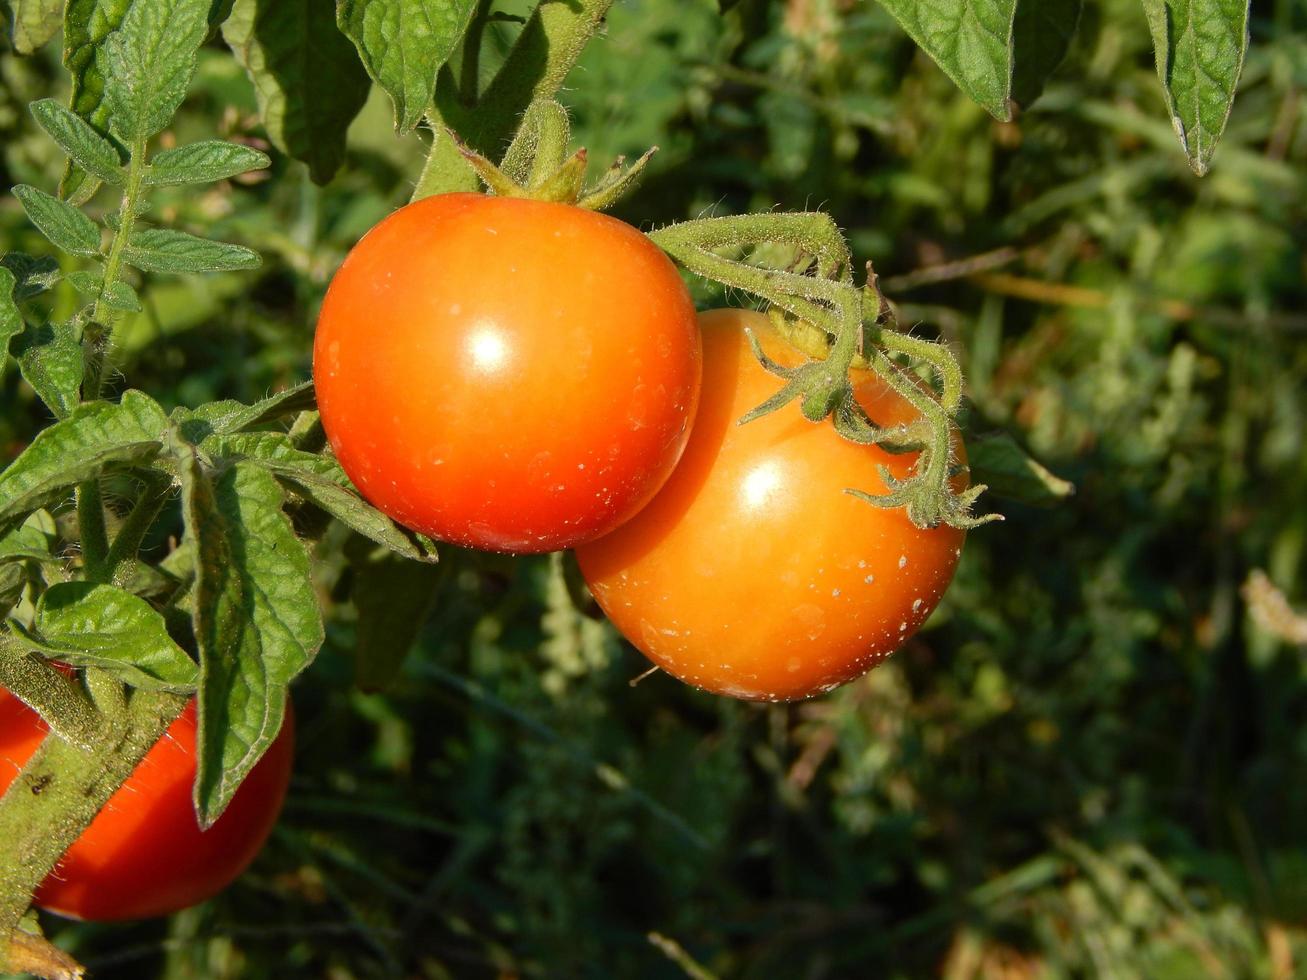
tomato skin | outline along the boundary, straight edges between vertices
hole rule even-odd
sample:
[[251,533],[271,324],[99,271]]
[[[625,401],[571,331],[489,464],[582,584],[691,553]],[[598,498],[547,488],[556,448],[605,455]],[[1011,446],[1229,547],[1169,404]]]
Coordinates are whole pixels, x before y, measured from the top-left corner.
[[[289,701],[283,729],[240,787],[220,819],[206,832],[199,831],[191,796],[195,770],[196,704],[192,700],[46,878],[34,896],[35,905],[64,916],[91,921],[118,921],[166,915],[198,903],[220,892],[241,874],[263,846],[278,817],[290,778],[294,744],[294,718]],[[0,793],[4,792],[46,736],[48,729],[35,713],[7,691],[0,690]]]
[[[829,423],[812,425],[793,404],[741,426],[736,421],[775,392],[781,382],[757,363],[743,330],[748,326],[774,360],[791,367],[801,361],[762,313],[719,309],[700,315],[704,344],[704,380],[699,413],[689,445],[673,477],[647,507],[616,532],[576,550],[580,568],[597,601],[617,628],[658,666],[685,681],[713,692],[751,700],[793,700],[825,692],[868,671],[907,640],[934,608],[953,575],[965,533],[943,525],[925,531],[912,525],[902,510],[879,509],[844,492],[847,487],[883,494],[878,464],[900,478],[907,475],[916,454],[895,455],[841,439]],[[874,421],[885,426],[915,419],[915,409],[869,372],[855,381],[856,396]]]
[[401,208],[374,227],[352,250],[330,284],[317,325],[313,365],[319,407],[329,442],[350,478],[373,505],[408,527],[456,544],[505,552],[542,552],[568,547],[609,532],[644,506],[671,473],[688,438],[700,388],[701,354],[693,304],[673,264],[646,236],[617,219],[568,205],[457,193],[430,197]]

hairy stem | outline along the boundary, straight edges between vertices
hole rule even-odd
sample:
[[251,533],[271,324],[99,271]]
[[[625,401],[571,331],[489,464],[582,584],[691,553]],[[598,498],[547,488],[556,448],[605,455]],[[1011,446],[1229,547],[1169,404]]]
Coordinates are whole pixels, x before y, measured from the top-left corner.
[[[123,253],[132,236],[143,189],[147,162],[146,156],[147,142],[143,139],[132,142],[130,148],[130,155],[122,201],[118,214],[119,224],[114,233],[106,259],[102,291],[95,305],[93,320],[100,323],[109,323],[113,312],[105,305],[104,296],[118,281],[123,267]],[[98,397],[99,392],[94,392],[90,397]]]
[[471,147],[496,160],[523,113],[532,102],[553,96],[600,25],[613,0],[570,0],[563,2],[540,0],[518,37],[504,64],[473,106],[461,100],[457,81],[451,71],[443,69],[437,82],[435,105],[427,112],[434,139],[411,200],[417,200],[434,194],[477,189],[476,176],[443,130],[447,126],[454,127]]
[[53,731],[66,740],[84,748],[94,744],[103,726],[103,718],[78,686],[71,682],[42,657],[28,652],[19,638],[0,633],[0,685],[37,713]]
[[108,550],[108,544],[101,487],[98,478],[91,478],[78,485],[76,492],[76,508],[85,579],[92,581],[103,581],[105,561]]
[[185,706],[185,696],[139,690],[133,692],[121,719],[106,726],[90,748],[80,748],[59,738],[47,738],[0,800],[0,890],[0,953],[8,957],[33,893],[55,865]]
[[132,509],[119,527],[105,559],[105,573],[108,580],[113,580],[125,564],[136,555],[144,538],[169,499],[170,479],[164,474],[149,470],[146,476],[144,484]]

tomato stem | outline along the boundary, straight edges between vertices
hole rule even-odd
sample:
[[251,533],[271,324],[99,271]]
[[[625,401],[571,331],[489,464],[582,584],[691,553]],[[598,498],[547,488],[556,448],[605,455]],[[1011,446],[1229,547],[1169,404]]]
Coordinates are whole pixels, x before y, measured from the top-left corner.
[[599,27],[613,0],[575,0],[569,3],[538,3],[495,77],[471,106],[461,100],[453,72],[442,70],[436,88],[435,101],[426,114],[434,138],[411,200],[447,192],[477,190],[476,176],[455,145],[443,132],[447,125],[457,130],[475,151],[497,155],[522,116],[534,102],[551,99]]
[[0,685],[37,713],[49,727],[71,742],[86,748],[94,744],[103,721],[96,708],[77,685],[71,682],[42,657],[26,650],[20,638],[5,633],[0,635]]
[[[956,494],[952,489],[954,416],[961,406],[962,376],[954,356],[944,345],[908,336],[895,328],[892,308],[880,293],[871,266],[864,289],[853,284],[849,248],[830,216],[816,212],[735,216],[689,221],[654,231],[649,237],[690,271],[757,296],[799,321],[781,334],[813,361],[792,369],[775,364],[755,345],[755,352],[766,369],[786,380],[779,391],[740,420],[745,423],[798,399],[805,418],[815,422],[832,416],[838,433],[852,441],[919,453],[912,476],[900,481],[885,474],[888,493],[879,495],[850,490],[867,501],[885,507],[904,507],[913,523],[927,528],[942,523],[964,529],[999,516],[974,517],[969,510],[981,487]],[[870,368],[915,408],[923,421],[912,426],[884,427],[869,419],[855,400],[850,371],[856,367]],[[936,396],[890,356],[903,353],[932,369],[941,391]],[[759,249],[784,250],[791,256],[785,265],[756,260]]]
[[0,854],[0,957],[0,969],[15,969],[12,957],[23,943],[20,924],[36,890],[71,845],[184,708],[187,698],[181,695],[135,689],[130,696],[120,719],[105,719],[93,743],[85,749],[58,737],[47,737],[0,800],[0,839],[6,843]]

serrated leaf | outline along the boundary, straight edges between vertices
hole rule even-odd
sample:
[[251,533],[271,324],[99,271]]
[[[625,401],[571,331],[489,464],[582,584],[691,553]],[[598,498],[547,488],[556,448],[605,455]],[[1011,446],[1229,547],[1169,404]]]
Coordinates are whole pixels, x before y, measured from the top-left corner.
[[13,296],[18,281],[10,269],[0,267],[0,380],[3,380],[8,364],[9,357],[8,352],[11,339],[23,330],[24,322]]
[[442,566],[417,564],[399,557],[362,536],[354,534],[345,545],[344,552],[354,572],[351,594],[358,615],[355,643],[355,682],[364,690],[375,691],[388,687],[397,674],[433,605],[444,571]]
[[122,254],[125,262],[138,269],[149,272],[188,273],[250,269],[258,267],[261,263],[260,254],[242,246],[210,240],[168,229],[146,229],[133,234]]
[[51,288],[59,281],[61,274],[58,262],[51,256],[36,257],[18,252],[11,252],[0,258],[0,267],[9,270],[14,276],[13,298],[15,302],[22,302]]
[[908,34],[949,76],[968,95],[998,119],[1006,121],[1011,118],[1012,57],[1013,29],[1017,0],[879,0]]
[[251,147],[219,140],[208,140],[162,151],[154,156],[145,175],[145,184],[155,186],[213,182],[269,166],[271,162],[267,155]]
[[155,401],[139,391],[128,390],[118,404],[99,401],[79,405],[69,417],[44,429],[8,467],[0,473],[0,527],[7,527],[19,517],[62,500],[71,487],[111,466],[130,466],[149,462],[159,454],[168,419]]
[[1049,506],[1074,493],[1074,485],[1056,476],[1027,454],[1008,433],[968,438],[967,449],[972,483],[985,483],[993,496],[1035,506]]
[[29,109],[40,126],[74,162],[96,178],[114,184],[121,184],[125,178],[117,148],[79,116],[54,99],[45,99],[32,103]]
[[49,561],[53,559],[52,549],[55,538],[55,528],[53,519],[46,511],[35,511],[21,524],[0,536],[0,563],[27,560]]
[[199,668],[169,636],[163,616],[144,600],[116,586],[76,581],[54,584],[42,595],[29,638],[39,643],[40,653],[82,667],[95,667],[109,670],[133,687],[189,693],[195,689]]
[[[71,110],[102,132],[107,129],[108,111],[104,104],[104,80],[96,61],[96,53],[106,37],[118,28],[132,4],[132,0],[67,0],[64,18],[63,64],[71,74],[72,84],[70,103]],[[65,193],[70,189],[65,186],[60,191]]]
[[19,184],[13,187],[13,192],[20,201],[27,215],[45,237],[62,250],[79,255],[95,255],[100,251],[100,230],[91,219],[69,204],[32,186]]
[[104,101],[109,111],[109,126],[126,141],[144,140],[165,128],[182,102],[196,68],[197,51],[207,31],[210,0],[135,0],[116,31],[106,37],[96,53],[97,66],[104,80]]
[[69,323],[50,323],[29,326],[12,345],[22,376],[56,417],[60,419],[67,418],[80,402],[80,390],[84,373],[84,355],[76,327]]
[[466,31],[478,0],[339,0],[336,13],[338,26],[354,43],[369,74],[389,95],[394,105],[395,128],[400,134],[410,132],[421,119],[433,97],[438,73]]
[[323,623],[311,581],[308,551],[295,536],[282,507],[284,492],[271,475],[251,464],[236,464],[211,477],[192,450],[179,459],[186,533],[195,544],[198,559],[193,601],[193,626],[201,654],[197,774],[193,795],[202,828],[207,828],[219,817],[240,784],[278,734],[283,721],[289,681],[311,661],[323,639]]
[[236,433],[316,406],[313,382],[304,382],[250,405],[231,400],[208,403],[192,410],[181,409],[174,412],[174,420],[189,440],[196,442],[214,434]]
[[8,0],[11,44],[15,53],[25,56],[33,54],[51,40],[60,28],[63,15],[63,0]]
[[287,434],[272,432],[260,432],[234,435],[215,435],[205,440],[200,448],[216,457],[248,460],[266,469],[294,490],[358,533],[404,558],[421,561],[436,561],[436,555],[425,539],[402,528],[357,495],[337,461],[329,456],[313,454],[296,449]]
[[1029,106],[1041,93],[1047,80],[1065,59],[1079,25],[1082,9],[1082,0],[1018,0],[1013,28],[1011,98],[1023,107]]
[[326,184],[345,159],[345,131],[366,100],[371,83],[353,45],[337,28],[332,4],[323,0],[237,0],[223,28],[224,37],[244,66],[255,87],[263,123],[272,142],[285,153],[308,164],[313,181]]
[[1228,120],[1248,46],[1250,0],[1143,0],[1155,50],[1157,71],[1175,131],[1196,175],[1206,174],[1212,156]]

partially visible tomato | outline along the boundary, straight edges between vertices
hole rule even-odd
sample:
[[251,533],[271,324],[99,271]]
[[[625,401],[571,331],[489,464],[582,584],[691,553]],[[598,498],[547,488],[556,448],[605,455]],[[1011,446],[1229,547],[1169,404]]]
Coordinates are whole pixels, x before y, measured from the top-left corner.
[[[206,833],[199,830],[190,792],[195,774],[196,707],[193,700],[108,802],[38,889],[34,901],[38,906],[68,917],[96,921],[128,920],[169,914],[212,897],[236,879],[260,851],[278,817],[289,782],[293,752],[293,713],[288,702],[286,720],[276,740],[247,777],[218,821]],[[5,791],[48,733],[38,716],[9,693],[0,688],[0,794]]]
[[539,552],[565,548],[609,532],[638,511],[666,480],[685,446],[698,398],[701,357],[693,304],[673,264],[646,236],[619,220],[569,205],[460,193],[429,197],[402,208],[373,228],[351,251],[331,282],[317,325],[313,365],[318,401],[327,438],[348,475],[367,499],[398,522],[436,538],[472,547],[509,552]]
[[[829,423],[813,425],[792,405],[741,426],[736,421],[775,392],[780,382],[758,364],[743,332],[749,326],[773,359],[790,367],[801,361],[762,313],[720,309],[700,316],[704,345],[703,395],[691,440],[676,472],[652,502],[616,532],[576,550],[580,567],[600,606],[623,634],[661,668],[698,687],[744,699],[776,701],[803,698],[829,690],[869,670],[906,641],[934,609],[952,577],[964,538],[963,531],[942,525],[925,531],[912,525],[903,511],[879,509],[844,492],[846,488],[885,493],[877,467],[884,464],[895,477],[907,476],[916,456],[856,445],[840,438]],[[874,421],[885,426],[915,420],[915,409],[870,372],[855,382],[856,397]]]

